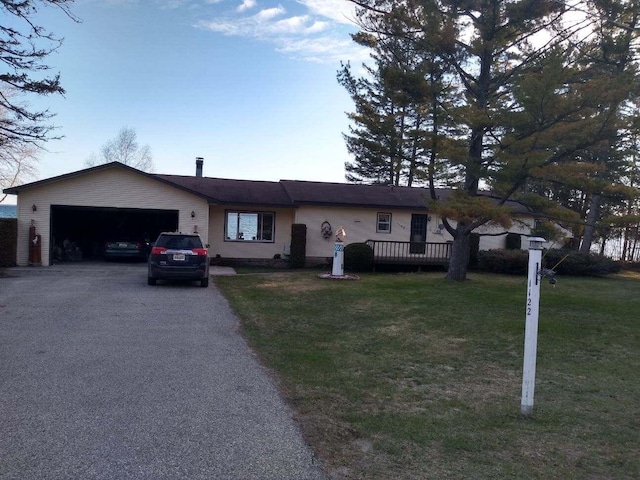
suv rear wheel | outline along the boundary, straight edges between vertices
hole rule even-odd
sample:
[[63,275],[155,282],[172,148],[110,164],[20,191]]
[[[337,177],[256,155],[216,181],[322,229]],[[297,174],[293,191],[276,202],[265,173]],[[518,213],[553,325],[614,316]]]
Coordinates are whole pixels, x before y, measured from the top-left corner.
[[150,277],[148,277],[148,285],[152,286],[156,285],[157,281],[157,279]]
[[208,287],[209,282],[209,278],[208,277],[200,280],[200,286],[204,288]]

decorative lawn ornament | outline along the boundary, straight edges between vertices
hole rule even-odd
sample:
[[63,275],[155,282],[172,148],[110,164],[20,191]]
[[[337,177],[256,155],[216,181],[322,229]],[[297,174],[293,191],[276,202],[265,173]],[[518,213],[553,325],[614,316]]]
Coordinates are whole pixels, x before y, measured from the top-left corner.
[[331,225],[328,221],[324,221],[321,225],[321,234],[324,239],[329,239],[332,235],[332,229]]
[[337,230],[335,235],[334,252],[333,264],[332,273],[333,276],[344,276],[344,244],[343,242],[346,237],[346,233],[343,227],[341,225]]

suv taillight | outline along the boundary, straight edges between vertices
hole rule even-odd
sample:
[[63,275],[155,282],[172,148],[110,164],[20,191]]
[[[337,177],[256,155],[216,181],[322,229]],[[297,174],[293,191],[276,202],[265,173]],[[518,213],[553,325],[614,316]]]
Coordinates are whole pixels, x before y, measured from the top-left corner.
[[153,255],[157,255],[165,253],[167,250],[167,248],[154,246],[153,248],[152,246],[151,254]]
[[207,249],[205,248],[196,248],[192,249],[193,253],[197,255],[198,256],[207,256]]

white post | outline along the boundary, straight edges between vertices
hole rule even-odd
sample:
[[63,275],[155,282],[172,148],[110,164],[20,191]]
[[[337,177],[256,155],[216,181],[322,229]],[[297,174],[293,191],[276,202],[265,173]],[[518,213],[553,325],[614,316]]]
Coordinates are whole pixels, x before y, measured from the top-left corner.
[[334,254],[332,272],[332,276],[344,277],[344,238],[346,238],[346,233],[343,227],[340,225],[335,234]]
[[542,244],[547,240],[539,237],[530,237],[528,272],[528,283],[526,309],[526,317],[524,351],[523,379],[522,384],[521,415],[529,415],[533,412],[534,398],[536,365],[540,291],[540,277],[542,253]]
[[332,276],[344,276],[344,244],[340,241],[336,241],[334,245],[334,254],[332,272]]

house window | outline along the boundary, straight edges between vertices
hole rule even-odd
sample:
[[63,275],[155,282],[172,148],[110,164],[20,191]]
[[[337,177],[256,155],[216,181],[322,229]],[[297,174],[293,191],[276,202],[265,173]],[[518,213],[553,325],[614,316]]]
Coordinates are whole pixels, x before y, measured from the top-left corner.
[[379,233],[391,233],[391,213],[377,213],[377,226],[376,231]]
[[250,212],[226,211],[225,241],[271,242],[274,242],[275,213],[271,212]]

